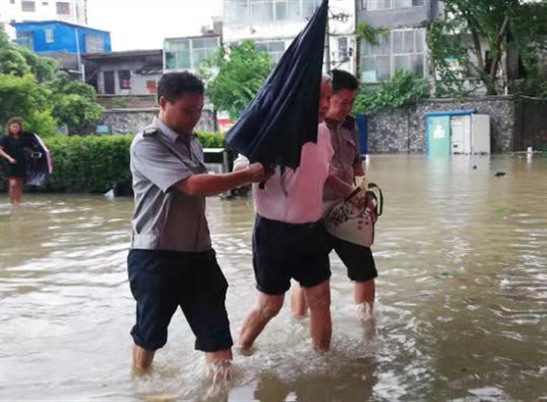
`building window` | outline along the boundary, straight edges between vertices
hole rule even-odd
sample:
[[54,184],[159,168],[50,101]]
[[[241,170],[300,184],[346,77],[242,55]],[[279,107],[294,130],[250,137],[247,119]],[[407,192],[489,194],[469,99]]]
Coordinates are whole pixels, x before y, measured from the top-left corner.
[[46,43],[53,43],[54,41],[54,33],[53,29],[46,29],[45,32],[45,37]]
[[271,23],[294,20],[299,21],[304,20],[312,16],[315,11],[321,4],[321,0],[224,0],[225,6],[225,20],[228,25],[246,25],[258,23]]
[[157,92],[157,85],[156,81],[152,80],[147,80],[146,83],[147,89],[150,94],[156,94]]
[[47,6],[50,4],[46,1],[45,1],[43,2],[42,3],[43,6]]
[[57,2],[56,5],[57,14],[60,15],[70,15],[70,3],[68,2]]
[[410,71],[419,77],[423,77],[424,73],[425,59],[424,53],[425,41],[425,29],[414,29],[412,30],[394,30],[385,35],[379,35],[377,38],[379,45],[374,47],[368,43],[361,43],[361,80],[366,83],[373,83],[390,79],[394,75],[397,70],[406,70]]
[[22,11],[25,12],[35,12],[36,8],[35,1],[22,1],[21,5],[22,7]]
[[280,60],[285,50],[285,41],[261,41],[255,43],[256,50],[262,52],[268,53],[274,62],[277,64]]
[[166,41],[165,46],[166,69],[172,70],[173,69],[191,69],[190,50],[190,40],[188,39],[186,40],[174,40]]
[[131,74],[130,70],[119,70],[118,73],[119,84],[119,88],[122,90],[126,90],[131,89]]
[[20,45],[33,51],[34,51],[34,41],[33,32],[28,31],[24,31],[22,32],[16,32],[16,43]]
[[363,9],[370,11],[392,9],[415,7],[424,5],[424,0],[362,0]]
[[98,35],[86,35],[85,39],[86,51],[88,53],[103,53],[104,51],[104,39],[102,36]]
[[346,37],[341,37],[343,38],[338,38],[338,53],[339,57],[341,60],[345,60],[349,58],[350,54],[349,55],[348,40]]
[[207,59],[214,55],[214,54],[220,46],[220,42],[218,37],[211,38],[203,38],[181,39],[166,40],[164,48],[165,56],[165,65],[167,70],[173,70],[196,69]]

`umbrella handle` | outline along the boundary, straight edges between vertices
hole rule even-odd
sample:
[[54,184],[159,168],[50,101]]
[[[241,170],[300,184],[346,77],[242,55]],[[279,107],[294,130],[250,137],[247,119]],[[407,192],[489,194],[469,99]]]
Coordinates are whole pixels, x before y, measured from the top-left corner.
[[265,188],[266,183],[270,177],[274,174],[275,170],[275,168],[270,166],[266,166],[265,169],[267,173],[267,175],[266,179],[260,182],[259,185],[259,189],[264,190]]

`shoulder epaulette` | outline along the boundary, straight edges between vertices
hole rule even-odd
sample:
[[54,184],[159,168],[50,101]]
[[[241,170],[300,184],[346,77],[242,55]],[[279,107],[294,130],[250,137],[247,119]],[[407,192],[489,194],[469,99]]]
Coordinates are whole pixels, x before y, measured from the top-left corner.
[[356,124],[356,120],[353,116],[349,115],[345,118],[345,119],[342,125],[345,128],[353,130],[354,128]]
[[148,127],[150,128],[146,128],[143,132],[143,137],[151,137],[156,135],[159,134],[159,130],[158,129],[153,127]]

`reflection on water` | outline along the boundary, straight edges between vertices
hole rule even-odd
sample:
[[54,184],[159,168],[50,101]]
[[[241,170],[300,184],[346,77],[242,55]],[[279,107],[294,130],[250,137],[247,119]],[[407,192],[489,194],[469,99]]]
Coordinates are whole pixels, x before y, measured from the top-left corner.
[[[311,352],[306,321],[292,321],[287,307],[264,331],[252,356],[235,355],[236,377],[224,396],[208,394],[209,378],[199,353],[193,351],[193,336],[179,311],[172,321],[168,345],[158,353],[153,375],[135,379],[129,368],[134,307],[127,282],[125,267],[132,199],[110,200],[99,197],[63,195],[26,196],[23,207],[11,209],[4,195],[0,204],[0,287],[0,399],[52,399],[139,400],[158,394],[171,399],[290,400],[421,400],[469,399],[474,400],[533,400],[546,395],[547,351],[547,160],[529,161],[507,157],[428,159],[421,156],[372,156],[368,177],[382,186],[386,197],[386,211],[379,224],[374,249],[379,270],[376,328],[360,324],[351,305],[351,287],[340,261],[333,256],[333,351],[325,357]],[[255,295],[249,243],[253,212],[250,200],[223,201],[210,199],[208,215],[218,258],[230,284],[227,303],[234,335]],[[493,176],[498,170],[508,173],[503,177]]]

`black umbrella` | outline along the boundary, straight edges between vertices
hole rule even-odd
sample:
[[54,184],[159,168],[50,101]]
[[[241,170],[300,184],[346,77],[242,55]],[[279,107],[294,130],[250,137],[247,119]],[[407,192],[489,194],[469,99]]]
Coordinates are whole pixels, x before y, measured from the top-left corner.
[[322,4],[317,10],[307,25],[294,40],[270,75],[261,89],[226,137],[228,145],[247,157],[253,162],[259,162],[268,167],[278,166],[296,169],[300,163],[301,148],[306,143],[311,141],[316,142],[318,121],[320,92],[325,38],[328,13],[328,0],[323,0]]

